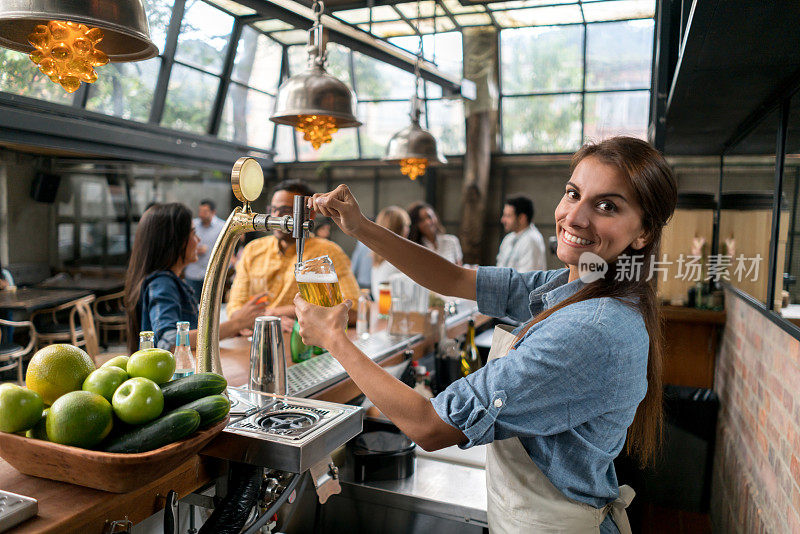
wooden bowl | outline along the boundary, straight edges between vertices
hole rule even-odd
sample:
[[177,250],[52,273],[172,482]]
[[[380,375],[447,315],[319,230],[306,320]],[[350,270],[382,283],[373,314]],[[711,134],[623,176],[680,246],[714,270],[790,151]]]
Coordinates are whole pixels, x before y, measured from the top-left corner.
[[23,474],[76,484],[114,493],[124,493],[142,486],[164,475],[198,452],[226,427],[229,421],[227,416],[224,420],[207,429],[197,432],[189,437],[152,451],[137,454],[109,453],[62,445],[12,434],[0,432],[0,456],[12,466]]

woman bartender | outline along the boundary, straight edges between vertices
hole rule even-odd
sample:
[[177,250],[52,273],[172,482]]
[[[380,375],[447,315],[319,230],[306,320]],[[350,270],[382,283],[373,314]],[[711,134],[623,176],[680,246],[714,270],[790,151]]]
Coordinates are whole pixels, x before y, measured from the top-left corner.
[[[356,348],[341,329],[351,303],[323,309],[295,297],[301,335],[306,343],[325,347],[341,363],[366,396],[408,436],[427,451],[457,444],[462,447],[487,443],[488,520],[491,532],[630,533],[625,508],[634,495],[627,485],[619,489],[613,462],[624,446],[644,464],[651,459],[660,440],[662,427],[660,331],[654,282],[648,276],[663,228],[675,208],[677,194],[675,180],[664,158],[648,144],[635,138],[618,137],[581,148],[573,157],[571,176],[555,212],[559,259],[567,265],[566,269],[520,273],[507,268],[481,267],[476,271],[459,267],[365,219],[346,185],[313,198],[314,207],[420,284],[442,294],[476,300],[481,313],[496,317],[509,316],[529,322],[512,333],[496,328],[489,363],[479,371],[457,381],[430,402],[389,375]],[[606,275],[598,280],[584,282],[579,273],[579,257],[589,251],[609,263]],[[639,276],[629,270],[629,265],[640,265]]]

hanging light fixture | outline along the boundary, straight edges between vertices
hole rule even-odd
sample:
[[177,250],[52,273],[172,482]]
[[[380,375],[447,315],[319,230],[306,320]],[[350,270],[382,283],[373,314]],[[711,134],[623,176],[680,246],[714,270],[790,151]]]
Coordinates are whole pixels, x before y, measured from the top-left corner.
[[419,35],[419,45],[415,67],[415,87],[414,94],[411,100],[410,125],[394,134],[388,144],[384,161],[399,163],[401,172],[412,180],[424,174],[428,166],[446,163],[446,159],[439,151],[435,137],[420,126],[421,104],[419,96],[421,81],[420,70],[423,54],[423,38],[419,30],[421,13],[419,0],[417,4],[417,31]]
[[325,71],[326,47],[321,20],[324,5],[320,0],[315,0],[313,6],[315,21],[310,30],[307,49],[308,53],[308,68],[302,73],[292,76],[279,87],[276,98],[275,110],[269,120],[276,123],[291,126],[304,134],[303,138],[311,143],[314,149],[319,149],[321,145],[332,141],[332,134],[341,128],[356,127],[362,124],[355,116],[356,99],[354,94],[344,83]]
[[92,83],[98,79],[94,68],[112,61],[119,62],[144,60],[155,57],[159,51],[150,38],[147,20],[142,0],[102,0],[80,1],[30,0],[0,0],[0,46],[30,54],[31,59],[45,75],[71,93],[77,90],[82,82]]

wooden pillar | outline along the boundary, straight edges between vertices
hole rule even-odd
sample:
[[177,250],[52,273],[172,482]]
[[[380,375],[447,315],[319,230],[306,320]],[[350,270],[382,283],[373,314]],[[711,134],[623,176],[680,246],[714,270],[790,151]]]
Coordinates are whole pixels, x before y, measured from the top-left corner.
[[499,33],[492,27],[478,27],[463,29],[464,77],[476,83],[478,97],[473,101],[465,101],[466,129],[466,149],[464,161],[464,173],[461,226],[459,232],[465,263],[482,263],[492,255],[485,250],[484,236],[486,224],[487,194],[490,180],[491,156],[497,145],[499,95],[498,84],[498,45]]

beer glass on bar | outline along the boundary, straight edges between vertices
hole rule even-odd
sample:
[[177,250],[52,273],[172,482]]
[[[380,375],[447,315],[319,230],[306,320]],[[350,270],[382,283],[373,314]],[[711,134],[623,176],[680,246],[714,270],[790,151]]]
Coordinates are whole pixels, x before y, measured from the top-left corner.
[[342,296],[337,276],[331,259],[327,255],[313,258],[297,263],[295,267],[295,276],[300,293],[305,300],[313,304],[326,307],[332,307],[342,303]]

